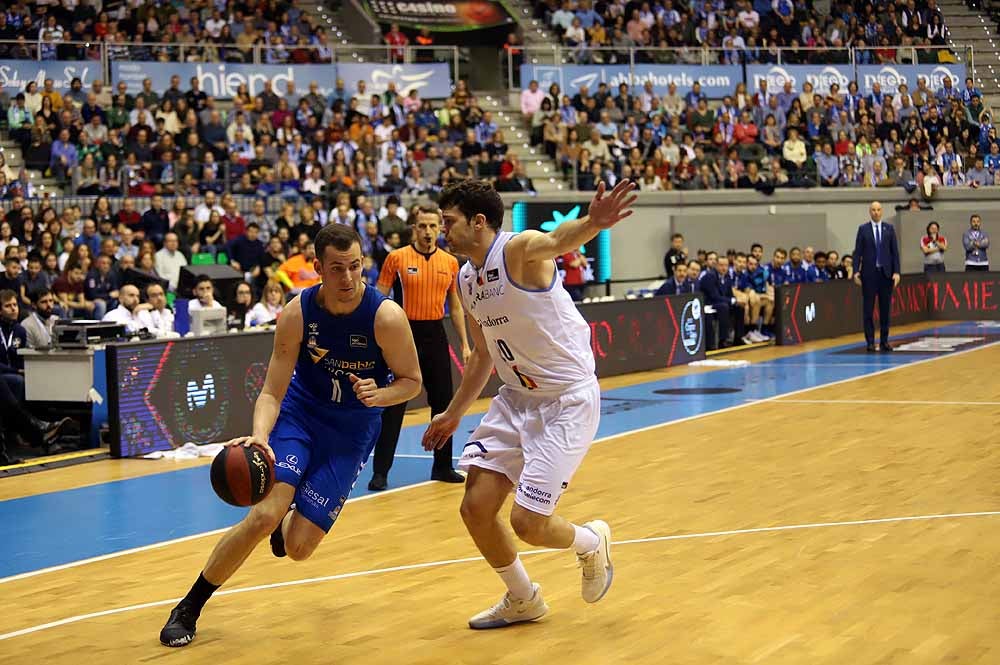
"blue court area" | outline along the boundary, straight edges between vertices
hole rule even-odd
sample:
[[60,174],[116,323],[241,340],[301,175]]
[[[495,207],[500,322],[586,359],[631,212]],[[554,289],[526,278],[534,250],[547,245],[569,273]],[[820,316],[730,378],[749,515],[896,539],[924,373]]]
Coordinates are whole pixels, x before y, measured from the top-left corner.
[[[7,524],[7,536],[0,541],[0,578],[227,527],[239,520],[247,511],[226,505],[216,497],[210,485],[208,465],[199,467],[0,502],[0,523]],[[953,341],[942,345],[913,343],[910,350],[889,355],[856,353],[860,344],[809,352],[738,368],[726,368],[607,391],[603,395],[599,438],[716,411],[809,388],[813,388],[993,342],[1000,331],[970,323],[941,327],[893,338],[894,345],[937,336]],[[391,488],[427,481],[431,465],[430,456],[419,447],[424,425],[403,429],[390,479]],[[481,416],[467,416],[456,436],[456,455]],[[352,496],[366,495],[370,471],[364,471]],[[626,437],[601,445],[627,445]],[[960,344],[959,337],[977,338]]]

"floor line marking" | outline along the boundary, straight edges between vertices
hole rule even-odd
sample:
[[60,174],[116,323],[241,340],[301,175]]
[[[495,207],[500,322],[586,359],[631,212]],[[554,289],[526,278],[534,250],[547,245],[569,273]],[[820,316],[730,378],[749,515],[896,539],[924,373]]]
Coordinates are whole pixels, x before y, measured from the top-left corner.
[[[956,513],[879,518],[833,522],[824,522],[668,535],[631,539],[613,542],[615,546],[683,540],[734,536],[825,528],[951,519],[1000,516],[1000,510]],[[412,570],[483,561],[482,556],[473,556],[359,571],[224,590],[214,593],[215,597],[312,584]],[[166,599],[73,616],[1,634],[0,641],[91,619],[178,603],[182,598]],[[523,556],[528,556],[561,551],[552,548],[519,552]]]
[[[835,386],[945,359],[954,358],[1000,345],[1000,340],[983,345],[958,351],[950,354],[931,357],[889,367],[874,372],[798,389],[717,409],[613,434],[594,440],[593,445],[632,435],[699,419],[718,415],[760,404],[772,402],[788,397],[811,391]],[[156,549],[175,543],[220,533],[231,527],[218,529],[177,539],[142,546],[27,572],[0,579],[1,584],[117,557]],[[371,499],[428,485],[435,481],[427,481],[388,490],[379,493],[350,498],[347,503]]]
[[996,406],[1000,405],[1000,401],[955,401],[933,400],[862,400],[858,399],[830,400],[781,399],[777,403],[810,404],[878,404],[901,405],[932,405],[989,406]]
[[770,361],[752,362],[748,367],[772,367],[776,368],[793,367],[815,368],[816,367],[839,367],[856,368],[858,367],[876,369],[898,366],[897,363],[879,365],[871,363],[787,363],[781,362],[781,359],[768,360]]

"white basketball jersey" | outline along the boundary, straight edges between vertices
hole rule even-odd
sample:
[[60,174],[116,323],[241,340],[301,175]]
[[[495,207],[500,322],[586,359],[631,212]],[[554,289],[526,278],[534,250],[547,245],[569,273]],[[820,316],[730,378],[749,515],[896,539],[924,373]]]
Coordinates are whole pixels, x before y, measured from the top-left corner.
[[595,363],[590,341],[590,329],[562,284],[558,269],[549,288],[540,290],[527,289],[515,284],[507,273],[504,254],[505,246],[516,235],[508,232],[499,232],[488,253],[483,266],[478,270],[468,261],[459,273],[459,290],[467,310],[482,328],[490,355],[502,380],[513,389],[523,391],[551,391],[563,389],[595,376]]

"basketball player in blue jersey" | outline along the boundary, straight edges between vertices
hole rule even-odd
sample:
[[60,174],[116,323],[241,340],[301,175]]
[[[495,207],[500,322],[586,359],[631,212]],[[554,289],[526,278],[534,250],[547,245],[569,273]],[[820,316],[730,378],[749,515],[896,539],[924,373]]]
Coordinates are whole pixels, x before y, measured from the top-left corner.
[[363,283],[360,237],[351,227],[330,223],[316,236],[314,269],[321,275],[322,284],[306,289],[283,309],[276,328],[273,350],[262,390],[254,407],[252,435],[231,440],[227,445],[261,445],[275,463],[276,482],[269,494],[220,540],[191,590],[172,611],[159,636],[163,645],[180,647],[192,642],[201,610],[214,591],[233,575],[261,540],[271,534],[272,553],[299,561],[309,557],[335,522],[379,436],[382,408],[415,398],[422,384],[419,363],[408,320],[400,307]]
[[461,419],[484,388],[494,367],[504,384],[464,449],[458,466],[469,472],[460,514],[477,547],[508,588],[501,602],[469,619],[471,629],[491,629],[540,618],[548,611],[538,584],[532,582],[518,556],[515,543],[497,517],[508,496],[515,494],[509,522],[517,536],[531,545],[575,551],[582,571],[582,599],[597,603],[607,592],[614,576],[610,558],[611,530],[602,519],[577,525],[555,514],[556,505],[591,446],[600,418],[600,396],[588,325],[561,284],[554,258],[575,250],[630,215],[636,185],[625,179],[608,193],[601,182],[584,218],[564,222],[551,232],[526,231],[516,234],[502,231],[503,202],[489,183],[467,180],[445,188],[438,201],[451,249],[470,258],[458,275],[458,289],[475,346],[459,387],[447,409],[434,417],[422,440],[426,449],[439,448],[457,429]]

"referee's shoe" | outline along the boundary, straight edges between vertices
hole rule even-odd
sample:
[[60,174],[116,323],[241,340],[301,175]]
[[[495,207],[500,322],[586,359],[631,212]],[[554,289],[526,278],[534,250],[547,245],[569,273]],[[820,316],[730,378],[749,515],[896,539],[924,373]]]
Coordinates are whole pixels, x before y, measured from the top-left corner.
[[440,469],[432,469],[431,480],[452,483],[462,483],[466,480],[464,476],[452,468]]
[[[442,470],[433,469],[430,480],[451,483],[461,483],[465,482],[465,476],[450,468]],[[368,485],[369,491],[383,491],[388,488],[386,474],[374,473],[372,478]]]

